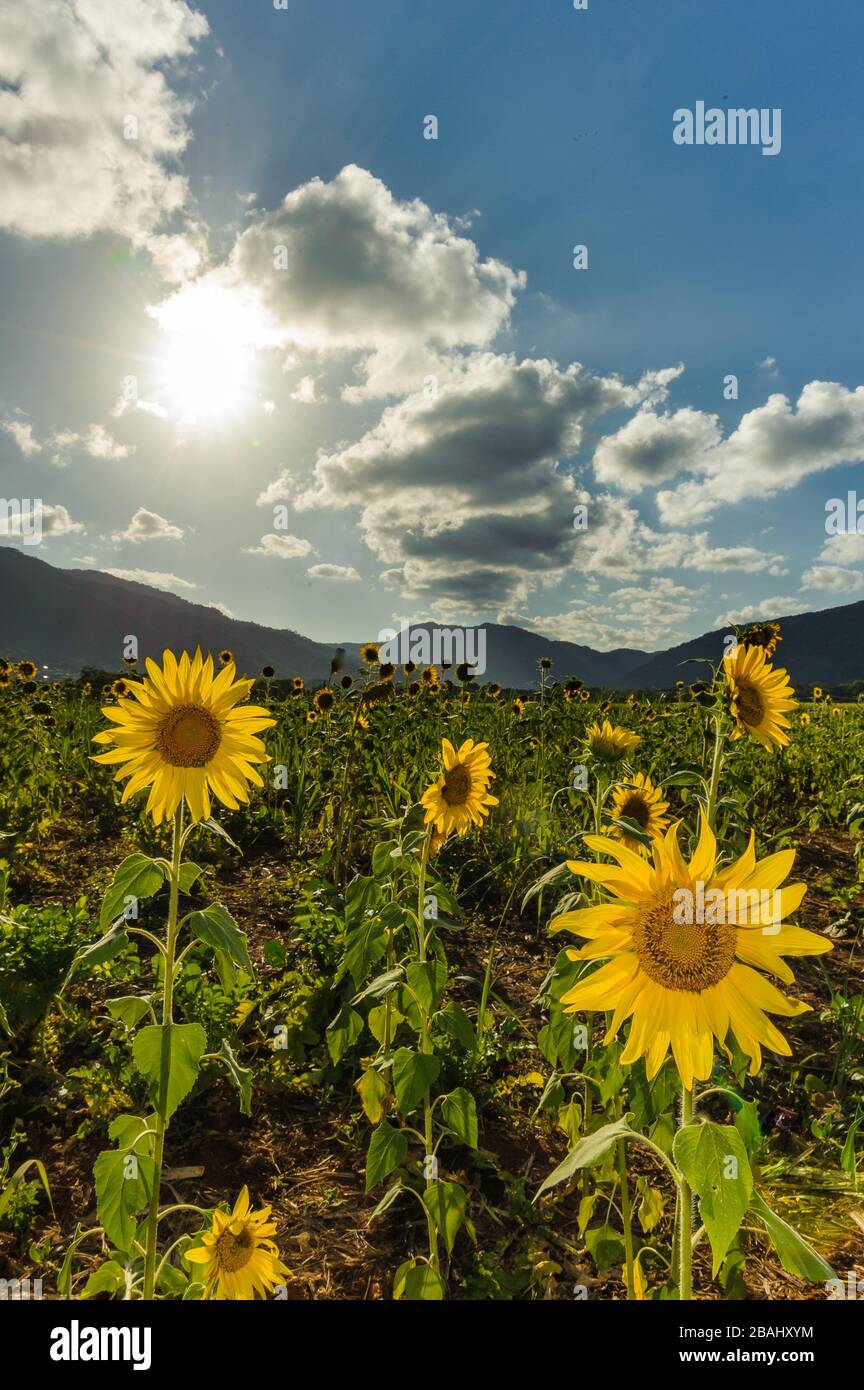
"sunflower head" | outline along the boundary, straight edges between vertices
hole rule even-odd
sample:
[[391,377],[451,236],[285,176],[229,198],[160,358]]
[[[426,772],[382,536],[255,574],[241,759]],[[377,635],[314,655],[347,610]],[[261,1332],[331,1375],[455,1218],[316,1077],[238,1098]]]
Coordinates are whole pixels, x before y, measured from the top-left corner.
[[291,1273],[280,1260],[278,1249],[270,1237],[275,1234],[276,1226],[270,1219],[271,1209],[269,1205],[256,1212],[251,1210],[248,1189],[244,1186],[230,1214],[219,1210],[214,1212],[210,1231],[203,1235],[201,1245],[187,1249],[184,1258],[194,1265],[200,1266],[207,1299],[247,1301],[257,1298],[267,1298]]
[[[649,838],[655,839],[662,835],[668,826],[668,804],[663,799],[662,788],[654,786],[650,779],[642,773],[637,773],[625,783],[619,784],[614,790],[612,800],[612,815],[614,820],[628,820],[636,823]],[[605,833],[621,841],[636,853],[647,854],[648,850],[641,841],[630,835],[621,826],[605,826]]]
[[157,824],[171,818],[185,800],[195,823],[211,815],[211,793],[232,810],[248,800],[247,783],[264,784],[254,765],[270,761],[257,734],[275,723],[265,708],[243,704],[254,682],[235,679],[235,666],[230,662],[215,677],[212,658],[203,659],[200,648],[192,659],[185,651],[179,660],[166,649],[161,667],[149,657],[146,662],[147,676],[140,682],[125,682],[129,693],[120,706],[105,706],[102,711],[115,727],[96,734],[93,741],[110,749],[93,757],[95,762],[119,766],[114,780],[126,780],[122,802],[149,786],[150,792],[146,808]]
[[638,746],[641,740],[639,736],[617,725],[613,726],[607,718],[602,723],[596,722],[587,728],[585,737],[589,753],[600,763],[613,764],[619,762]]
[[454,831],[462,835],[473,825],[482,826],[484,817],[488,816],[490,806],[498,804],[498,799],[488,792],[489,783],[494,777],[486,743],[475,744],[471,739],[465,740],[457,752],[448,740],[442,740],[443,771],[437,782],[428,788],[420,801],[426,809],[425,824],[434,826],[437,833],[447,835]]
[[340,679],[340,685],[342,689],[348,691],[354,686],[354,678],[349,674],[345,674]]
[[410,697],[416,697],[419,693],[421,689],[420,681],[413,681],[408,684],[407,690]]
[[812,694],[814,701],[818,701],[822,698],[823,694],[822,688],[818,686],[814,686]]
[[407,660],[402,667],[402,671],[405,676],[413,675],[417,668],[417,664],[412,660]]
[[313,699],[313,703],[315,708],[319,714],[325,714],[331,711],[335,703],[336,698],[332,690],[328,687],[323,687],[316,691]]
[[715,1039],[728,1052],[730,1034],[750,1060],[751,1075],[761,1069],[762,1047],[790,1056],[789,1044],[766,1014],[794,1016],[807,1011],[808,1005],[786,998],[759,970],[790,984],[795,978],[783,957],[823,954],[832,948],[829,940],[784,921],[797,909],[806,891],[803,883],[782,886],[793,866],[795,851],[780,851],[757,863],[752,832],[746,852],[734,863],[718,868],[716,839],[703,815],[698,843],[689,864],[682,855],[676,824],[653,843],[650,862],[610,837],[585,836],[585,843],[595,853],[613,858],[614,863],[570,862],[570,871],[600,886],[609,895],[598,904],[560,916],[551,930],[570,930],[588,942],[570,956],[574,959],[607,961],[600,969],[585,976],[561,998],[566,1012],[612,1011],[606,1045],[631,1018],[629,1036],[619,1061],[629,1065],[644,1056],[649,1079],[657,1074],[670,1048],[686,1089],[711,1075]]
[[261,674],[264,679],[267,680],[273,679],[275,675],[275,668],[271,665],[265,665],[262,669]]
[[28,681],[33,679],[37,674],[38,668],[34,662],[28,659],[24,659],[18,663],[16,668],[18,676],[23,680]]
[[525,702],[522,698],[517,696],[513,699],[511,707],[513,712],[518,719],[522,719],[524,717],[526,707]]
[[431,686],[437,685],[439,680],[439,674],[436,666],[433,664],[424,668],[420,676],[421,683]]
[[475,663],[463,662],[457,664],[455,671],[456,676],[459,681],[464,684],[476,678]]
[[375,643],[369,642],[361,645],[360,650],[361,659],[368,665],[376,665],[379,661],[379,646]]
[[219,664],[224,667],[235,662],[234,654],[231,650],[226,648],[219,652]]
[[811,717],[808,712],[803,712],[800,716],[800,724],[805,727],[811,723]]
[[378,678],[381,682],[386,682],[391,681],[395,678],[396,669],[395,664],[391,662],[384,662],[379,665]]
[[770,659],[775,652],[778,642],[782,640],[780,623],[774,622],[766,622],[747,626],[738,636],[738,642],[745,647],[757,647],[763,650],[766,659]]
[[303,677],[299,676],[295,676],[292,680],[292,690],[296,693],[302,692],[305,688],[305,683]]
[[783,669],[774,669],[767,661],[763,650],[759,647],[744,647],[740,643],[724,658],[723,665],[730,701],[730,710],[736,725],[731,738],[739,738],[746,734],[753,738],[769,751],[788,744],[789,739],[785,731],[790,725],[785,713],[797,706],[787,672]]

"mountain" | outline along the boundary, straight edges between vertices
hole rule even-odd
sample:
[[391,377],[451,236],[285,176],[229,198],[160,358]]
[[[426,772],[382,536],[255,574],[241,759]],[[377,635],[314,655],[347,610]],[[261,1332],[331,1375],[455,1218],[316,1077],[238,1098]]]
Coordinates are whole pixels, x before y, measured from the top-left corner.
[[[318,642],[289,630],[279,630],[227,617],[218,610],[148,586],[96,571],[59,569],[13,546],[0,545],[0,654],[10,658],[32,657],[54,674],[76,675],[86,666],[115,672],[121,668],[125,637],[135,635],[140,656],[161,656],[163,649],[232,650],[241,670],[253,675],[269,664],[281,678],[301,674],[308,683],[325,678],[336,646]],[[707,657],[716,662],[722,653],[724,633],[721,629],[657,654],[625,648],[602,653],[577,644],[552,640],[514,626],[484,624],[474,632],[477,641],[485,644],[485,679],[516,689],[536,685],[539,658],[550,657],[555,680],[577,675],[589,688],[646,689],[671,688],[677,679],[699,679],[703,668],[688,662]],[[776,659],[790,669],[794,683],[829,687],[864,678],[864,601],[834,609],[782,618],[783,640]],[[412,627],[412,641],[441,638],[449,631],[430,623]],[[358,643],[343,642],[346,665],[355,668],[359,661]],[[433,649],[432,660],[442,660]]]

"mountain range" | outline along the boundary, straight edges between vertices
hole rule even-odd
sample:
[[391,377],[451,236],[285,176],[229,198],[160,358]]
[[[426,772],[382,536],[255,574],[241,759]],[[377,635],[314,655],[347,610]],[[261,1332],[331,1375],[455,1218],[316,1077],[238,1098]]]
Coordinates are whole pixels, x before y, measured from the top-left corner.
[[[320,643],[290,630],[278,630],[228,617],[216,608],[196,604],[168,592],[99,571],[57,568],[15,547],[0,544],[0,653],[10,659],[33,658],[52,675],[77,676],[85,667],[113,671],[121,669],[125,638],[135,636],[140,656],[160,656],[163,649],[232,650],[239,669],[252,675],[271,665],[279,678],[301,675],[309,683],[326,678],[337,644]],[[482,624],[486,656],[484,680],[526,690],[537,683],[539,658],[551,658],[553,679],[577,676],[589,687],[625,690],[671,688],[677,679],[699,679],[701,659],[719,660],[725,632],[721,628],[669,649],[652,653],[626,648],[602,652],[512,626]],[[818,612],[779,617],[784,636],[775,661],[791,670],[793,683],[828,687],[864,679],[864,601]],[[358,643],[339,643],[349,669],[359,663]],[[413,635],[421,629],[434,636],[436,625],[412,625]]]

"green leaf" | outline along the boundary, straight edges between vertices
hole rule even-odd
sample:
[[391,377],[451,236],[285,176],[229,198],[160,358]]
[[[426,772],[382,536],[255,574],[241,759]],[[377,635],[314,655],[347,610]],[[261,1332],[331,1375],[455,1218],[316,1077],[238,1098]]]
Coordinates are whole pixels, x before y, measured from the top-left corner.
[[448,1127],[454,1131],[460,1139],[472,1149],[478,1149],[478,1127],[476,1105],[474,1098],[466,1089],[459,1087],[444,1097],[442,1104],[443,1118]]
[[151,1157],[120,1150],[108,1150],[100,1153],[95,1161],[94,1171],[98,1217],[110,1241],[121,1251],[129,1253],[137,1225],[136,1215],[149,1205],[157,1166]]
[[251,1115],[252,1084],[252,1069],[241,1065],[227,1040],[223,1038],[218,1055],[221,1060],[226,1064],[229,1074],[237,1089],[240,1097],[240,1113],[247,1116]]
[[399,1108],[403,1115],[407,1115],[416,1108],[437,1077],[441,1067],[441,1059],[431,1054],[418,1053],[406,1048],[399,1048],[393,1057],[393,1083]]
[[380,918],[373,918],[363,922],[347,935],[344,962],[351,975],[355,989],[359,989],[367,977],[372,966],[383,957],[387,949],[386,945],[385,930]]
[[596,1165],[608,1155],[619,1139],[632,1136],[634,1132],[631,1128],[626,1118],[605,1125],[581,1140],[562,1163],[547,1177],[539,1189],[534,1200],[552,1187],[570,1179],[580,1169]]
[[378,998],[384,998],[399,984],[403,982],[405,975],[404,969],[400,966],[387,971],[377,977],[361,992],[352,1000],[352,1004],[356,1004],[369,997]]
[[382,1120],[385,1113],[384,1103],[389,1091],[388,1084],[380,1072],[373,1067],[369,1067],[354,1085],[359,1094],[364,1112],[372,1124],[377,1124]]
[[392,1002],[389,1009],[389,1038],[388,1034],[388,1007],[386,1003],[370,1010],[366,1020],[368,1028],[380,1046],[391,1045],[399,1025],[404,1021],[404,1017]]
[[152,896],[162,887],[165,880],[164,869],[148,856],[136,852],[123,860],[116,870],[113,881],[106,894],[101,907],[99,926],[103,933],[128,907],[127,899],[143,900]]
[[414,962],[407,967],[406,974],[407,983],[427,1017],[431,1017],[437,1009],[446,986],[447,978],[447,968],[440,960],[425,962]]
[[465,1051],[473,1052],[476,1047],[476,1035],[470,1019],[463,1008],[456,1001],[452,1001],[435,1015],[435,1023],[458,1042]]
[[63,988],[73,982],[84,970],[112,959],[130,944],[125,921],[121,918],[99,939],[82,949],[73,960],[63,984]]
[[190,861],[181,864],[179,879],[179,890],[187,895],[198,879],[204,871],[202,867]]
[[452,1252],[456,1236],[464,1221],[467,1202],[466,1192],[459,1184],[445,1181],[436,1181],[427,1185],[423,1193],[422,1200],[444,1242],[449,1256]]
[[833,1269],[803,1238],[799,1233],[769,1207],[759,1193],[753,1192],[749,1208],[763,1223],[785,1269],[794,1275],[816,1282],[822,1282],[836,1277]]
[[372,1133],[366,1160],[366,1172],[365,1189],[368,1193],[374,1186],[403,1162],[408,1148],[408,1139],[405,1133],[391,1125],[386,1121],[382,1121]]
[[187,919],[192,934],[216,950],[226,952],[233,962],[243,968],[248,974],[253,975],[254,971],[248,954],[246,934],[242,931],[226,908],[222,904],[216,903],[203,910],[190,913]]
[[326,1029],[326,1039],[329,1052],[334,1065],[338,1064],[345,1052],[355,1043],[362,1033],[364,1024],[362,1015],[346,1004]]
[[81,1295],[84,1299],[89,1298],[101,1293],[115,1294],[126,1287],[125,1270],[117,1261],[108,1260],[89,1276]]
[[106,1006],[109,1013],[112,1017],[121,1020],[128,1029],[135,1028],[140,1021],[150,1011],[150,1002],[148,997],[130,995],[107,1001]]
[[587,1230],[584,1237],[586,1246],[594,1261],[598,1274],[602,1275],[614,1266],[622,1263],[625,1257],[625,1248],[619,1234],[612,1226],[605,1225]]
[[406,1299],[410,1301],[443,1301],[445,1296],[445,1286],[439,1274],[423,1261],[408,1260],[398,1269],[394,1278],[393,1295],[394,1300]]
[[713,1277],[717,1274],[728,1251],[738,1233],[749,1203],[753,1188],[752,1174],[744,1145],[740,1135],[734,1127],[709,1123],[689,1125],[677,1132],[673,1145],[673,1154],[676,1164],[700,1199],[700,1214],[711,1244],[713,1260]]
[[140,1030],[133,1042],[133,1059],[138,1070],[148,1081],[151,1103],[167,1123],[180,1103],[192,1090],[198,1075],[200,1059],[207,1047],[205,1030],[199,1023],[183,1024],[151,1025]]
[[241,853],[242,852],[221,824],[211,817],[198,823],[198,828],[205,830],[223,839],[234,849]]

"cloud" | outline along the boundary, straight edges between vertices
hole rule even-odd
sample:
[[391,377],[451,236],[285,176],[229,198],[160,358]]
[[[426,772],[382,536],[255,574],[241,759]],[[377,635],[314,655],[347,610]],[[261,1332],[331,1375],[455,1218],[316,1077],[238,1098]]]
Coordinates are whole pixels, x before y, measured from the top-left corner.
[[808,611],[809,605],[802,602],[799,597],[787,597],[779,596],[762,600],[756,603],[732,610],[720,615],[715,619],[714,627],[730,627],[760,620],[771,620],[792,614]]
[[657,499],[661,517],[666,523],[681,525],[704,519],[722,504],[734,504],[753,497],[769,496],[793,487],[807,477],[836,466],[864,461],[864,385],[852,391],[837,383],[817,381],[805,385],[794,408],[786,396],[777,392],[763,405],[744,415],[734,433],[715,446],[709,448],[688,467],[704,476],[685,481],[673,490],[661,491]]
[[317,394],[317,383],[314,377],[307,375],[302,378],[295,389],[290,395],[290,399],[296,402],[306,404],[316,404],[326,401],[326,397],[322,397]]
[[406,596],[429,604],[439,601],[492,610],[516,605],[537,585],[552,582],[572,564],[579,542],[573,528],[573,509],[578,497],[572,478],[558,464],[579,448],[586,424],[605,411],[635,406],[662,395],[675,370],[647,373],[633,386],[614,376],[592,376],[577,363],[563,369],[551,360],[518,360],[512,355],[480,353],[452,361],[433,389],[417,391],[385,410],[377,424],[357,442],[317,458],[311,484],[295,499],[296,508],[359,506],[364,540],[387,567],[383,577]]
[[73,519],[65,506],[37,503],[24,499],[26,505],[14,514],[0,515],[0,535],[16,538],[28,537],[34,535],[34,522],[41,526],[42,537],[58,538],[71,534],[84,533],[84,526]]
[[272,533],[262,536],[259,546],[247,548],[244,553],[284,559],[291,559],[304,557],[314,552],[311,544],[308,540],[288,534],[279,535]]
[[20,450],[27,458],[41,451],[42,445],[34,437],[32,424],[17,414],[0,422],[0,428],[12,437]]
[[147,540],[156,539],[181,540],[185,534],[184,530],[158,514],[141,507],[134,514],[126,530],[113,532],[112,540],[136,544]]
[[162,589],[173,590],[177,589],[188,591],[200,589],[201,585],[188,581],[169,572],[152,571],[139,568],[132,569],[112,568],[107,568],[104,572],[114,577]]
[[852,531],[828,536],[823,545],[820,553],[812,565],[805,570],[801,580],[801,588],[842,593],[859,591],[864,585],[864,570],[857,570],[849,567],[857,565],[864,566],[864,533]]
[[676,584],[670,578],[656,577],[645,586],[625,585],[607,596],[573,601],[566,612],[527,620],[534,629],[553,639],[583,644],[602,651],[634,646],[651,651],[667,646],[680,639],[682,627],[695,611],[695,602],[703,592]]
[[111,461],[125,458],[136,452],[135,446],[123,444],[99,423],[91,423],[83,433],[70,430],[62,430],[52,435],[47,439],[45,447],[55,450],[51,456],[51,462],[59,467],[67,467],[71,453],[82,452],[94,458]]
[[718,443],[721,436],[717,418],[689,408],[658,416],[650,410],[641,410],[614,434],[601,439],[593,458],[594,475],[600,482],[619,486],[631,491],[672,479],[679,473],[695,466],[701,456]]
[[[160,67],[186,57],[208,30],[207,20],[182,0],[39,0],[5,0],[0,15],[0,168],[4,194],[0,208],[0,226],[27,238],[80,238],[107,231],[127,238],[136,246],[146,246],[161,225],[184,209],[188,195],[187,183],[174,166],[188,143],[188,106],[170,87]],[[176,259],[179,248],[174,238],[153,243],[158,256]]]
[[318,579],[328,579],[343,582],[360,582],[361,577],[354,567],[330,563],[320,563],[307,568],[307,573],[310,577]]
[[296,491],[296,486],[291,472],[287,469],[283,469],[275,480],[271,483],[261,492],[256,500],[256,506],[269,506],[281,502],[286,502],[292,500]]
[[[517,292],[525,285],[525,276],[494,258],[482,259],[474,242],[461,233],[455,222],[417,199],[402,202],[371,172],[350,164],[328,183],[316,177],[289,193],[277,209],[254,217],[239,235],[225,263],[179,294],[199,293],[218,288],[255,303],[261,325],[259,347],[281,345],[313,354],[356,352],[371,353],[375,373],[387,362],[385,390],[393,387],[398,362],[403,362],[397,391],[421,384],[428,350],[486,346],[507,323]],[[414,375],[406,385],[403,354],[412,353]],[[170,310],[170,300],[156,310],[158,317]],[[369,381],[353,392],[370,395]]]

